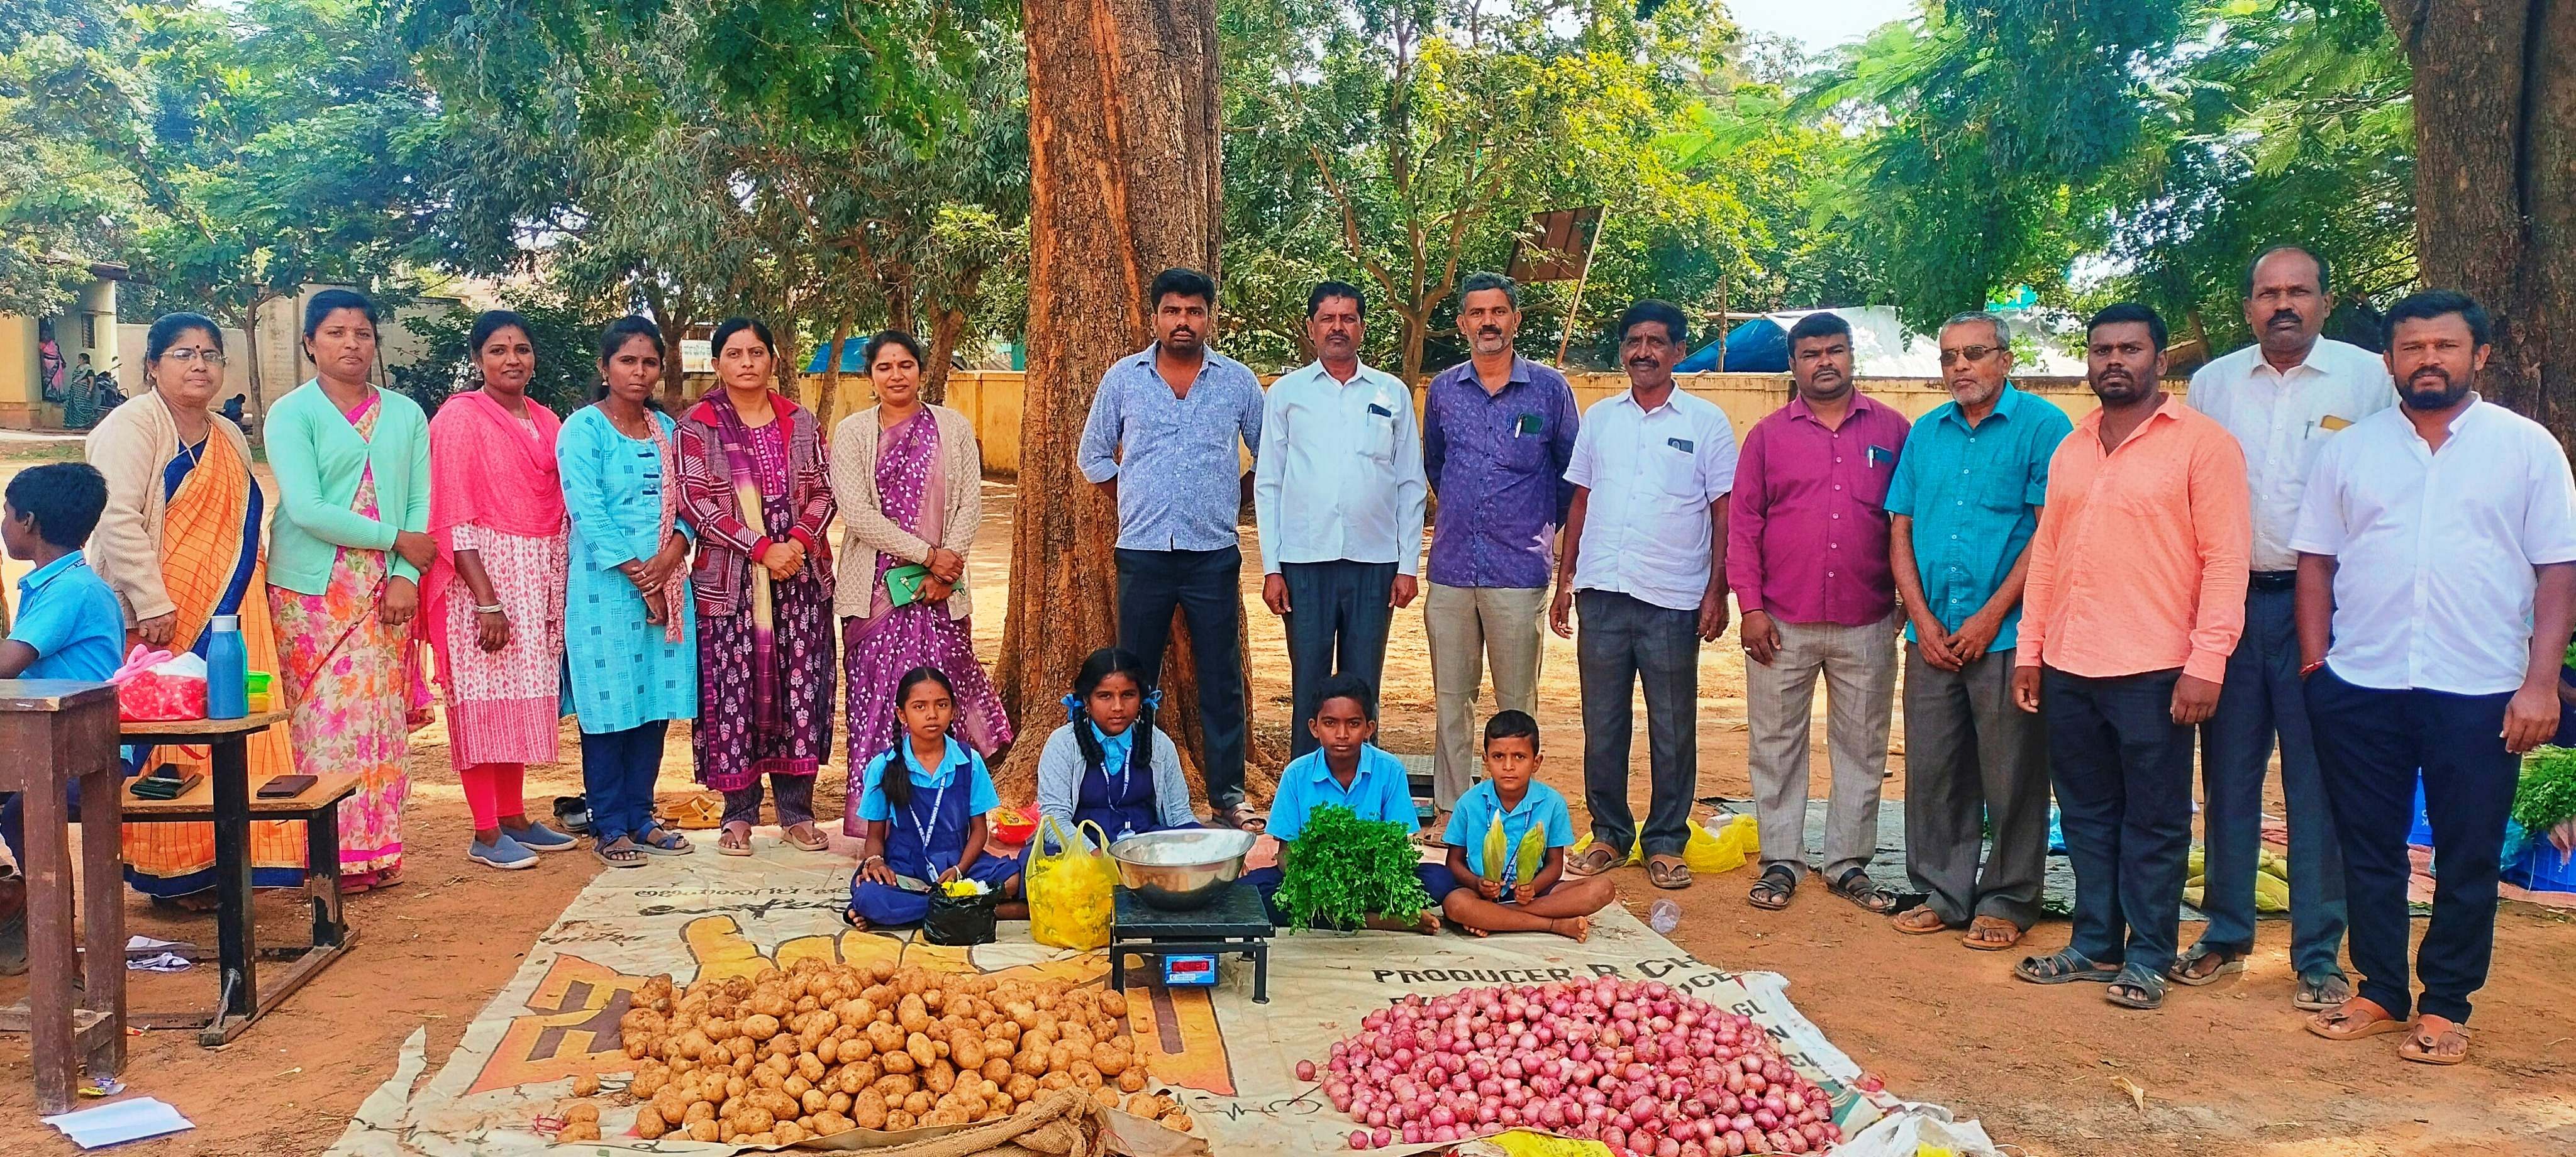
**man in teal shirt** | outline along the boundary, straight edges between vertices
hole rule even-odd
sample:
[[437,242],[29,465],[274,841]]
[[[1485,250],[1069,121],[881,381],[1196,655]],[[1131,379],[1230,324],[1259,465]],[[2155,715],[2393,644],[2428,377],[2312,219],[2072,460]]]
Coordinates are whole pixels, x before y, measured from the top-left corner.
[[[1907,781],[1904,802],[1908,873],[1926,903],[1895,915],[1898,930],[1922,935],[1965,926],[1965,946],[1990,952],[2011,947],[2040,915],[2050,800],[2044,725],[2011,703],[2011,682],[2027,551],[2046,491],[2048,463],[2072,423],[2057,406],[2008,385],[2013,359],[2006,322],[1990,313],[1952,317],[1939,336],[1944,379],[1954,399],[1914,423],[1888,490],[1892,569],[1908,618],[1904,702]],[[1978,863],[1987,820],[1991,821],[1993,851]]]

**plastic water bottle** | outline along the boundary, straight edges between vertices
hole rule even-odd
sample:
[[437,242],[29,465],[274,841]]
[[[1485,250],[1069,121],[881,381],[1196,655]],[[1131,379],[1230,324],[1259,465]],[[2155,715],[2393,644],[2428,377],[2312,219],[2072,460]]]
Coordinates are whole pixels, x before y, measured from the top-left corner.
[[237,615],[217,615],[210,620],[206,642],[207,678],[207,717],[211,719],[243,718],[247,713],[247,657]]
[[1669,899],[1659,899],[1650,907],[1648,923],[1657,934],[1669,934],[1676,929],[1680,921],[1681,911],[1677,903]]

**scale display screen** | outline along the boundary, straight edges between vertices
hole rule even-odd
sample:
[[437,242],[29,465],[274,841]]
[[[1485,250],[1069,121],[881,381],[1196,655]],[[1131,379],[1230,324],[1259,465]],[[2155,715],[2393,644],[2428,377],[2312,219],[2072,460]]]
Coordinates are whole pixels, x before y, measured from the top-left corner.
[[1212,954],[1184,954],[1161,957],[1161,972],[1163,984],[1168,987],[1189,986],[1213,986],[1217,979],[1217,957]]

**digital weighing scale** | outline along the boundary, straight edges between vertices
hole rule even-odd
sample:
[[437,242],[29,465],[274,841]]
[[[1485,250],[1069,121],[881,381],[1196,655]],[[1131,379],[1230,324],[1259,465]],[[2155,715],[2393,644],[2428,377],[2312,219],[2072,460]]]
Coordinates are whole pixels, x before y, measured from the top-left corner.
[[1115,889],[1112,936],[1107,948],[1111,965],[1110,988],[1124,990],[1127,958],[1132,955],[1155,962],[1164,987],[1212,986],[1217,982],[1220,958],[1240,954],[1255,964],[1253,1001],[1265,1004],[1269,939],[1275,932],[1254,886],[1237,880],[1202,909],[1170,912],[1147,904],[1123,885]]

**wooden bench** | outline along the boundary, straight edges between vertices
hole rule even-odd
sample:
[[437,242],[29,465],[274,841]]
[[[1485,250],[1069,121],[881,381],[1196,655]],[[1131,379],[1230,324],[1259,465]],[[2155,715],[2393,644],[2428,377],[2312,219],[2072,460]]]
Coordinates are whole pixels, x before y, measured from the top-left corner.
[[[74,1103],[75,1070],[84,1062],[93,1077],[114,1077],[126,1060],[125,942],[117,784],[121,778],[115,689],[109,685],[60,681],[0,681],[0,790],[23,792],[27,938],[31,975],[28,1001],[0,1010],[0,1030],[29,1033],[38,1113],[68,1112]],[[87,821],[81,851],[79,925],[87,951],[76,951],[67,785],[78,782]]]

